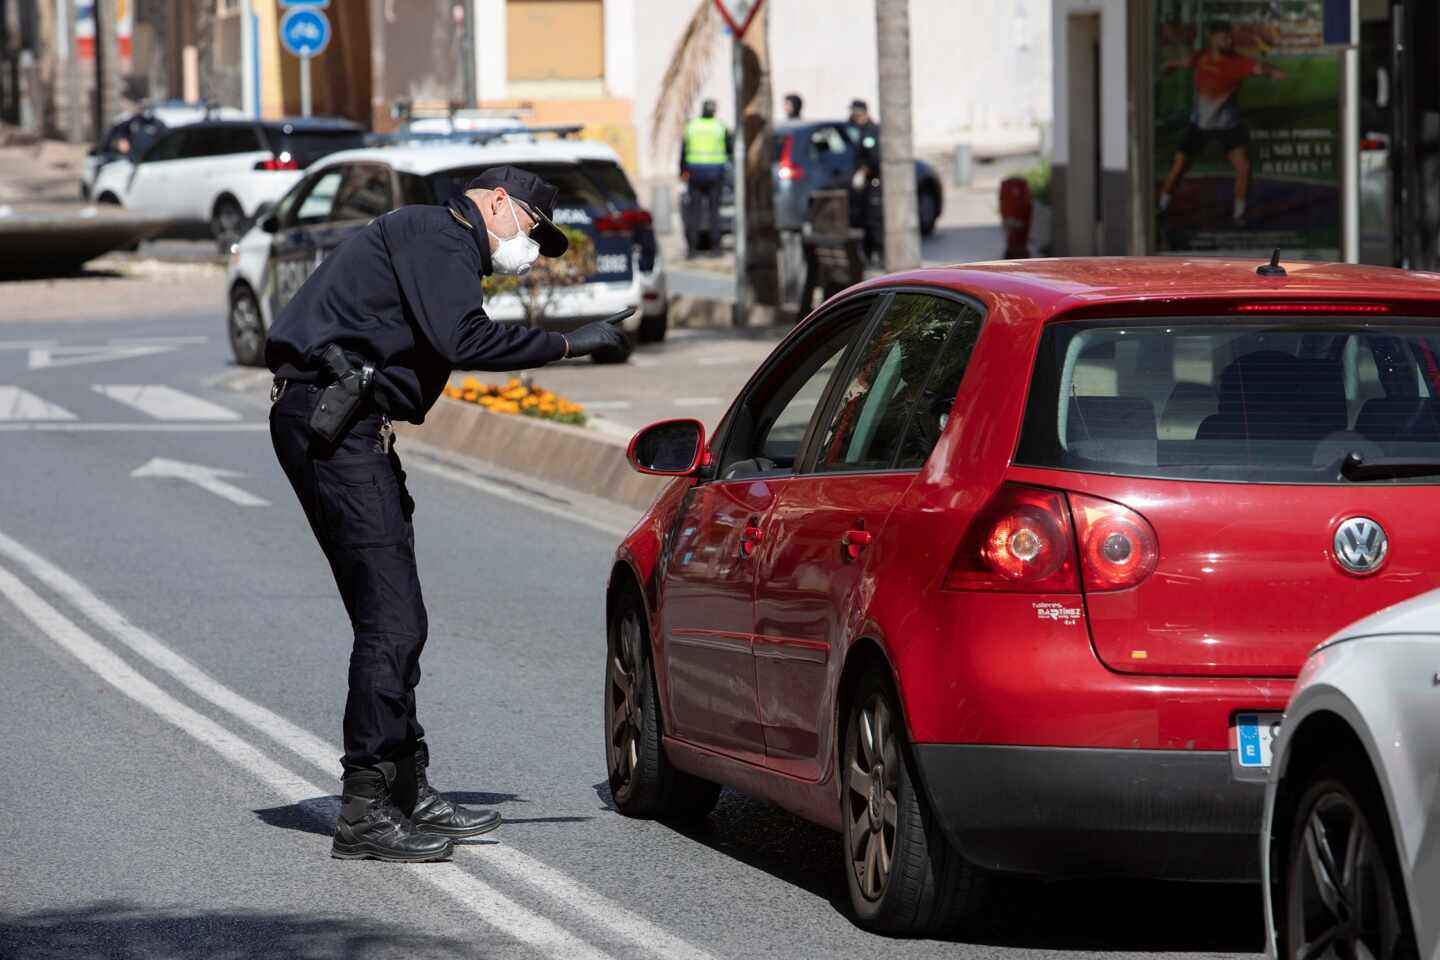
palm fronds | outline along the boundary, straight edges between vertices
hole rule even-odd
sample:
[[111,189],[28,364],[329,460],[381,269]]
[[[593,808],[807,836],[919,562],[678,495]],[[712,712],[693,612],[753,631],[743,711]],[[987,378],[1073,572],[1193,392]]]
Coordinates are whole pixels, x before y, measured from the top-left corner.
[[663,78],[661,88],[651,119],[651,144],[653,155],[659,160],[676,151],[686,123],[694,111],[694,102],[704,81],[712,57],[717,47],[716,40],[720,20],[713,0],[698,0],[697,6],[680,38]]

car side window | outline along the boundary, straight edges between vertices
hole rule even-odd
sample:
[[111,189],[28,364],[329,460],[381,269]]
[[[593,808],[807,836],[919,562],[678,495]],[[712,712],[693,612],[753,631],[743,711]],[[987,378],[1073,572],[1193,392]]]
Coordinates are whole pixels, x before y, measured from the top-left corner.
[[141,157],[141,162],[146,163],[165,161],[175,159],[179,155],[183,139],[188,135],[186,130],[176,130],[157,140],[149,150]]
[[876,301],[868,297],[842,305],[827,315],[812,320],[807,333],[769,362],[727,419],[717,475],[720,480],[793,472],[832,381],[842,366],[848,349],[858,336]]
[[312,182],[307,191],[300,196],[295,212],[293,226],[310,225],[323,222],[329,219],[334,203],[345,173],[344,167],[338,167],[324,172]]
[[425,204],[432,204],[436,202],[430,187],[425,179],[414,174],[400,172],[398,176],[400,193],[398,205]]
[[258,135],[253,127],[245,126],[216,128],[210,131],[207,141],[206,155],[226,155],[259,151],[261,149]]
[[212,139],[215,133],[213,128],[208,129],[198,124],[187,128],[181,132],[178,150],[176,159],[192,159],[212,155]]
[[337,195],[329,218],[333,221],[368,221],[389,211],[394,206],[389,167],[377,164],[355,164],[350,167]]
[[[978,311],[954,300],[918,293],[900,293],[892,299],[873,335],[858,352],[858,359],[836,401],[820,441],[815,466],[817,472],[890,469],[901,463],[917,467],[933,447],[953,396],[974,342],[974,330],[978,330]],[[958,324],[972,330],[965,337],[952,336]],[[948,395],[938,396],[948,382],[955,384]],[[935,372],[943,356],[944,372],[937,376]]]
[[841,133],[834,126],[822,126],[811,132],[810,141],[813,151],[817,156],[836,155],[843,155],[848,153],[847,142]]

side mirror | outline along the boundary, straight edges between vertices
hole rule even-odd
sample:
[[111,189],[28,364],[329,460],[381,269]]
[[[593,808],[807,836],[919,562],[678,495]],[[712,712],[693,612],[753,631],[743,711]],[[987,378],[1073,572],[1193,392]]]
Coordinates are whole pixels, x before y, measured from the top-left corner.
[[265,232],[275,234],[279,229],[279,225],[278,218],[272,213],[264,216],[264,218],[259,220],[259,226]]
[[704,426],[700,421],[693,419],[675,419],[655,423],[639,431],[630,442],[627,455],[632,467],[642,474],[672,477],[691,476],[699,468],[704,451]]

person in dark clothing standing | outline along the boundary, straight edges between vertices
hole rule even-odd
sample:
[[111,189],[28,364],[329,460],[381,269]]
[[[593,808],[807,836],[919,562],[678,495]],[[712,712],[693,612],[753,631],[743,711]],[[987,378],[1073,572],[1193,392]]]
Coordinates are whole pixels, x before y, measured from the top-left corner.
[[846,131],[855,149],[856,166],[851,183],[851,225],[863,228],[866,257],[872,257],[879,252],[882,229],[879,200],[880,156],[880,129],[869,116],[867,103],[859,98],[851,101],[849,120]]
[[802,119],[803,101],[800,95],[792,92],[786,95],[784,99],[785,109],[785,119],[788,121],[798,122]]
[[421,423],[455,369],[516,370],[621,346],[623,334],[607,321],[595,321],[567,335],[489,320],[482,306],[481,278],[493,272],[523,274],[539,255],[562,257],[568,241],[551,220],[557,191],[552,184],[517,168],[495,166],[471,181],[466,192],[443,206],[407,206],[378,217],[325,260],[281,312],[266,341],[266,363],[275,374],[270,421],[274,449],[334,575],[354,632],[344,716],[343,797],[330,852],[337,858],[425,861],[448,858],[452,839],[476,836],[499,826],[499,813],[454,805],[431,788],[426,773],[429,757],[414,700],[428,624],[415,562],[411,500],[393,443],[392,420]]
[[721,245],[720,208],[727,164],[732,148],[731,134],[720,120],[716,119],[717,106],[714,100],[706,100],[702,105],[702,115],[687,124],[683,138],[680,161],[680,175],[687,185],[686,211],[687,243],[690,257],[701,251],[717,251]]

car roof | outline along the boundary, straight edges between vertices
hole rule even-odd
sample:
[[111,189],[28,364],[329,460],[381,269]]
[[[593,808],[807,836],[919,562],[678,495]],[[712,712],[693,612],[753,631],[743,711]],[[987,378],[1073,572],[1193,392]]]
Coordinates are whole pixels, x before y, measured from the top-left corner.
[[587,160],[619,162],[618,154],[607,145],[593,141],[571,140],[540,140],[531,142],[500,142],[482,145],[470,144],[451,144],[383,146],[347,150],[328,155],[313,165],[312,170],[347,162],[372,162],[383,163],[399,171],[425,176],[446,170],[464,167],[505,164],[544,163],[576,163]]
[[1004,299],[1022,308],[1021,313],[1041,320],[1079,309],[1102,312],[1106,305],[1155,305],[1157,314],[1183,313],[1184,302],[1206,303],[1251,300],[1291,301],[1440,301],[1440,274],[1383,267],[1313,261],[1281,261],[1287,276],[1274,278],[1260,276],[1255,272],[1262,259],[1157,256],[1149,257],[1060,258],[999,261],[922,269],[869,280],[856,290],[908,284],[945,287],[995,302]]

